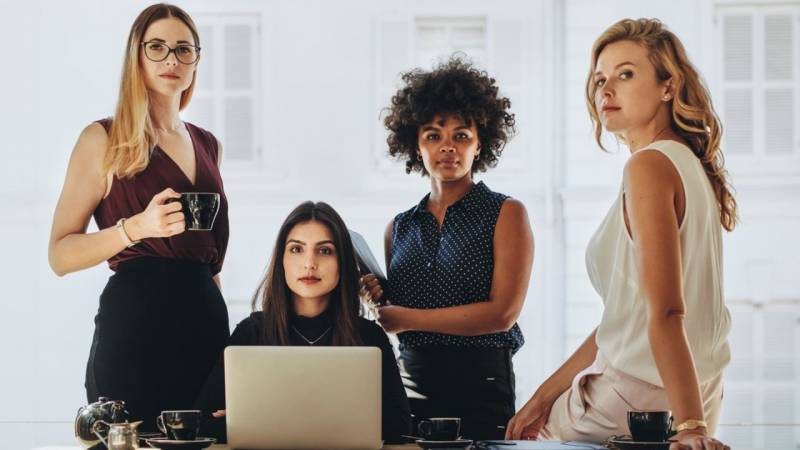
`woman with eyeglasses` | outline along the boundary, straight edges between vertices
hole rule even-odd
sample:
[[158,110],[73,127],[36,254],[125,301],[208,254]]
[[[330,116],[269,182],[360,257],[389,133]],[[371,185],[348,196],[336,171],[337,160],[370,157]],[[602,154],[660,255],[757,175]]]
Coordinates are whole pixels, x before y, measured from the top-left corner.
[[[129,34],[117,107],[114,117],[96,121],[83,130],[72,153],[61,195],[55,210],[49,246],[49,263],[58,276],[96,266],[104,260],[114,272],[101,295],[87,367],[85,386],[90,403],[102,396],[125,401],[131,418],[145,421],[140,430],[155,430],[155,418],[162,410],[190,408],[229,335],[227,308],[222,297],[219,278],[228,241],[227,203],[219,170],[221,146],[212,133],[181,120],[179,114],[191,100],[200,56],[200,43],[196,27],[187,13],[173,5],[157,4],[144,9],[135,20]],[[212,231],[186,231],[179,192],[218,192],[221,200]],[[98,232],[86,232],[91,216],[96,221]]]

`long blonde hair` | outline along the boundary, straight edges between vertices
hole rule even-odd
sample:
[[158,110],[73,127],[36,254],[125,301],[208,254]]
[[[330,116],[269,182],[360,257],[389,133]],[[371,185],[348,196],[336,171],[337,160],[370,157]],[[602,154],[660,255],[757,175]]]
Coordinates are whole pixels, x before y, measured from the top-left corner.
[[[109,147],[105,155],[103,166],[105,172],[112,173],[119,178],[131,178],[146,168],[149,163],[152,151],[156,143],[156,136],[151,117],[149,97],[139,60],[142,49],[141,43],[147,29],[153,22],[165,18],[177,18],[187,25],[193,36],[195,46],[200,46],[199,36],[195,24],[187,13],[177,6],[162,3],[149,6],[141,12],[134,22],[129,34],[123,67],[118,102],[109,134]],[[192,96],[196,80],[196,72],[191,83],[181,96],[179,109],[183,110],[188,104]]]
[[688,142],[690,148],[700,160],[713,189],[719,205],[721,224],[727,231],[732,231],[737,222],[737,204],[732,192],[720,147],[722,128],[719,118],[713,107],[709,93],[696,69],[689,60],[682,44],[675,34],[668,30],[658,19],[622,19],[603,32],[593,45],[590,69],[585,88],[586,102],[594,129],[595,138],[600,147],[604,148],[601,141],[602,127],[594,100],[595,93],[594,72],[600,54],[607,45],[620,41],[630,41],[640,44],[648,51],[649,59],[655,68],[657,77],[662,81],[671,79],[675,94],[670,103],[672,129]]

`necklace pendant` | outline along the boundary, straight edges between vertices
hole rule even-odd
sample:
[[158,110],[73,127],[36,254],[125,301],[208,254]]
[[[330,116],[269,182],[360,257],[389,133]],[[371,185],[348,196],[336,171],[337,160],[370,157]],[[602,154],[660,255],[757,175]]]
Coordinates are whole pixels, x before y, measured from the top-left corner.
[[313,346],[315,344],[321,340],[332,328],[333,327],[329,327],[321,334],[315,339],[311,340],[309,339],[299,331],[296,327],[292,326],[291,328],[295,331],[295,333],[299,336],[308,344]]

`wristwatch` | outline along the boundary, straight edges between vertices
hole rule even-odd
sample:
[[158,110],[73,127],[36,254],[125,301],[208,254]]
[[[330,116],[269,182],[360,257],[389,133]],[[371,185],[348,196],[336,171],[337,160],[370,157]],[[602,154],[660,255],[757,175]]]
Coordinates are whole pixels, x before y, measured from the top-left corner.
[[707,423],[702,420],[688,419],[677,426],[675,430],[678,433],[688,430],[692,430],[701,427],[707,427]]
[[116,227],[121,238],[123,242],[126,246],[126,248],[130,248],[141,242],[139,240],[135,241],[131,240],[126,231],[124,227],[124,223],[127,218],[121,218],[116,222]]

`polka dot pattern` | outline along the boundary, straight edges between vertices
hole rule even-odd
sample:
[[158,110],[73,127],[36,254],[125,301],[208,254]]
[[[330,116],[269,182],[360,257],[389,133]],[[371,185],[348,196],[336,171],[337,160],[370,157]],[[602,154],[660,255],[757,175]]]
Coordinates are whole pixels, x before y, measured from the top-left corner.
[[[468,304],[488,300],[491,289],[493,270],[493,235],[502,204],[508,196],[491,191],[483,182],[479,182],[461,199],[448,208],[440,231],[436,218],[427,210],[428,194],[415,207],[396,216],[393,227],[391,259],[388,270],[388,298],[396,305],[422,309],[430,309]],[[398,335],[401,349],[450,346],[457,347],[510,348],[515,352],[525,343],[520,327],[516,323],[509,331],[476,336],[461,336],[424,332],[405,332]]]

